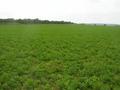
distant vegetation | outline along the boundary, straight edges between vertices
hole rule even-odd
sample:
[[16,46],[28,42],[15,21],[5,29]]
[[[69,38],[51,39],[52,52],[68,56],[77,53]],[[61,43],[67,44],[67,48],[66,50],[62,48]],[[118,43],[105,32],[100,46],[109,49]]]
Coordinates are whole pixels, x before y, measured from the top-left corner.
[[72,22],[62,21],[52,21],[46,20],[32,19],[15,19],[9,18],[11,19],[0,19],[0,24],[14,23],[27,24],[74,24]]

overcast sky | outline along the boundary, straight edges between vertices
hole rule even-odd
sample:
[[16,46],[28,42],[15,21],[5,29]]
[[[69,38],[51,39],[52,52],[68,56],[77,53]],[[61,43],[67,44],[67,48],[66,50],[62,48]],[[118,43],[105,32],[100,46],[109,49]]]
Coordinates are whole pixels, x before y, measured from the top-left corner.
[[51,20],[60,20],[71,21],[81,23],[109,23],[120,24],[120,0],[0,0],[0,18],[17,18],[15,19],[22,18],[35,18]]

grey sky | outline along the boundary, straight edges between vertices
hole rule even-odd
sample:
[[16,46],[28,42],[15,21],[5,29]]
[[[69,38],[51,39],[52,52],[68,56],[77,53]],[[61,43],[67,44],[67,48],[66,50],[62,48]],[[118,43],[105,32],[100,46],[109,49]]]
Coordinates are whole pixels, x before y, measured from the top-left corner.
[[63,20],[76,22],[87,23],[113,23],[120,24],[120,0],[0,0],[0,18],[37,18],[41,19],[56,20]]

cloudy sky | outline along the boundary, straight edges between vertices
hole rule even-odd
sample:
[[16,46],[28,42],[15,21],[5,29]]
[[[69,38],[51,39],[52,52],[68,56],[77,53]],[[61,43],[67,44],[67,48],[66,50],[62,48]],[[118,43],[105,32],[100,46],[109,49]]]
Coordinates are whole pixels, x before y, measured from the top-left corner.
[[51,20],[60,20],[71,21],[81,23],[109,23],[120,24],[120,0],[0,0],[0,18],[17,18],[15,19],[22,18],[35,18]]

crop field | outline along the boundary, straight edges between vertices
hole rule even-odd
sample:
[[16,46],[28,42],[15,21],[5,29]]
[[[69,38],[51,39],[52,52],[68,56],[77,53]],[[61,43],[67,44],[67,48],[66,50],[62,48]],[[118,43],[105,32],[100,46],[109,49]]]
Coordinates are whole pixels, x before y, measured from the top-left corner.
[[28,24],[1,24],[0,27],[0,90],[120,90],[120,26],[92,26],[88,25],[66,24]]

